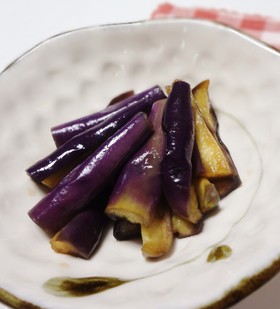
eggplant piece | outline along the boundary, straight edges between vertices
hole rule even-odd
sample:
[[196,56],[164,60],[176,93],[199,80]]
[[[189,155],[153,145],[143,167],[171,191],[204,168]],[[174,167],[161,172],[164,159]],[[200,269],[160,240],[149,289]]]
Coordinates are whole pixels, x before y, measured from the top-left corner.
[[[80,157],[84,159],[94,151],[107,139],[120,128],[130,119],[136,114],[141,111],[146,111],[150,109],[150,102],[144,101],[132,102],[129,106],[123,107],[117,110],[115,114],[107,119],[103,122],[91,128],[76,135],[55,150],[50,154],[33,165],[26,170],[27,174],[36,182],[39,183],[53,174],[58,172],[62,170],[62,176],[66,176],[63,173],[63,169],[74,162],[74,166],[81,162]],[[59,180],[58,176],[56,180]]]
[[162,120],[164,108],[166,100],[160,100],[153,104],[149,118],[154,128],[154,133],[147,142],[124,167],[111,196],[105,211],[107,215],[113,218],[124,218],[133,223],[149,225],[153,218],[157,204],[159,203],[161,196],[162,179],[161,170],[161,163],[165,150],[165,139],[162,127]]
[[194,128],[192,107],[191,90],[190,86],[188,83],[181,81],[174,82],[169,96],[167,100],[166,106],[163,119],[163,128],[166,135],[166,153],[162,161],[163,183],[163,189],[167,200],[172,210],[178,215],[194,223],[198,221],[191,221],[197,216],[190,213],[190,194],[192,178],[192,155],[194,143]]
[[215,185],[216,188],[219,193],[220,197],[223,198],[242,185],[242,182],[237,169],[229,151],[227,147],[222,140],[219,133],[219,122],[217,121],[217,117],[214,109],[212,108],[211,107],[211,112],[213,116],[216,120],[216,130],[215,135],[218,142],[220,146],[223,150],[226,155],[230,165],[231,165],[232,171],[232,175],[228,177],[211,179],[213,180],[212,181]]
[[201,173],[196,176],[207,178],[213,183],[214,183],[218,191],[221,198],[225,196],[231,192],[235,189],[240,186],[241,182],[236,168],[230,155],[228,151],[223,148],[215,135],[213,135],[211,131],[207,125],[199,109],[196,104],[193,105],[194,109],[195,129],[196,133],[195,136],[200,158],[202,163],[203,168]]
[[[209,80],[206,80],[197,85],[193,90],[194,100],[194,105],[195,113],[198,118],[202,118],[200,127],[205,130],[200,131],[196,124],[196,135],[199,136],[205,134],[205,142],[207,139],[209,143],[204,145],[204,150],[208,148],[208,153],[212,153],[217,159],[219,154],[224,154],[220,158],[220,163],[212,167],[213,169],[218,168],[222,164],[232,171],[225,175],[219,175],[223,172],[219,169],[216,176],[211,176],[211,182],[214,183],[217,190],[221,198],[223,198],[241,185],[241,181],[236,167],[232,159],[228,149],[221,139],[219,132],[219,123],[214,109],[210,102],[208,88],[209,90]],[[202,154],[202,144],[199,148],[200,156],[207,157],[207,154]],[[200,175],[206,175],[209,171],[205,165],[204,172]],[[211,138],[210,133],[212,134],[213,138]],[[210,157],[208,161],[212,161]]]
[[86,159],[86,156],[83,156],[72,162],[68,165],[60,169],[41,181],[41,183],[45,186],[50,189],[53,189],[56,185],[60,183],[65,176],[71,172],[75,167],[81,163]]
[[112,99],[107,106],[110,106],[115,104],[126,99],[135,95],[134,91],[132,90],[131,90],[124,92],[117,96]]
[[202,220],[196,224],[194,224],[187,220],[181,217],[174,213],[172,215],[172,227],[174,235],[179,239],[188,237],[193,236],[199,234],[202,230],[203,225]]
[[232,175],[232,167],[230,163],[227,158],[227,155],[224,153],[219,144],[209,129],[200,111],[194,103],[194,108],[195,130],[196,144],[197,144],[200,156],[204,170],[200,177],[213,178],[217,178]]
[[216,132],[217,130],[218,124],[216,115],[214,114],[214,110],[210,103],[209,96],[209,87],[210,81],[208,80],[204,80],[195,87],[192,91],[194,98],[195,101],[199,109],[211,132]]
[[196,224],[201,220],[203,216],[200,210],[198,198],[197,193],[196,193],[194,184],[192,183],[190,187],[189,206],[189,211],[188,220],[193,223]]
[[167,94],[168,97],[170,93],[171,93],[172,87],[171,85],[167,85],[166,87],[165,85],[165,90]]
[[102,122],[113,115],[121,108],[129,105],[136,102],[143,102],[150,103],[150,108],[155,101],[162,99],[166,97],[162,90],[159,86],[155,86],[144,91],[126,99],[122,101],[112,105],[100,111],[71,121],[66,123],[61,124],[50,129],[54,140],[57,147],[63,144],[74,136]]
[[29,215],[32,220],[50,235],[53,235],[69,222],[76,214],[84,208],[89,201],[99,194],[104,187],[109,184],[111,180],[131,155],[142,145],[152,132],[152,127],[150,122],[145,114],[141,112],[135,116],[124,126],[105,142],[88,158],[74,169],[50,192],[29,211]]
[[239,187],[240,187],[242,183],[240,178],[239,174],[232,175],[227,177],[219,178],[215,178],[211,179],[211,181],[215,186],[215,187],[219,194],[221,199],[223,198]]
[[115,239],[122,241],[124,240],[137,239],[141,238],[141,228],[140,224],[130,222],[125,219],[119,219],[114,222],[113,233],[113,237],[114,235]]
[[80,212],[71,220],[58,232],[54,235],[50,242],[52,249],[56,252],[80,257],[84,259],[89,259],[97,247],[101,239],[103,229],[106,223],[108,218],[105,216],[104,212],[108,199],[106,195],[97,198],[90,202],[86,208]]
[[170,251],[172,247],[173,241],[173,234],[171,218],[171,213],[165,202],[159,202],[156,213],[150,225],[146,226],[141,224],[142,248],[142,253],[144,257],[151,258],[157,258],[162,256]]
[[196,180],[195,181],[195,187],[198,198],[199,203],[199,207],[202,213],[204,214],[209,212],[216,208],[217,208],[220,198],[219,194],[214,184],[210,182],[207,178],[200,178]]

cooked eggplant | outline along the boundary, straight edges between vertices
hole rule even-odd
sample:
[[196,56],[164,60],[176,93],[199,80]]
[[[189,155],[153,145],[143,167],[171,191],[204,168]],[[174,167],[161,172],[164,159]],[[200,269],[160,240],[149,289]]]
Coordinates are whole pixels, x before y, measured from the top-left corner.
[[144,257],[151,258],[157,258],[162,256],[167,253],[171,250],[173,242],[173,233],[172,226],[170,209],[169,209],[164,201],[163,201],[158,204],[155,216],[152,221],[148,226],[141,224],[142,248],[142,253]]
[[141,228],[140,224],[130,222],[125,219],[118,219],[114,222],[113,233],[114,237],[118,240],[122,241],[125,240],[136,239],[140,239],[141,237]]
[[84,259],[89,259],[99,244],[102,234],[103,229],[107,221],[107,218],[104,213],[104,210],[108,200],[108,196],[102,195],[90,202],[85,209],[80,212],[59,231],[54,236],[50,241],[52,247],[55,252],[61,253],[80,257]]
[[149,225],[153,218],[157,204],[158,204],[162,193],[161,188],[162,186],[161,163],[165,150],[165,140],[162,128],[162,120],[163,112],[166,100],[161,100],[154,103],[149,117],[154,129],[154,133],[147,142],[124,167],[122,172],[119,177],[108,204],[106,208],[106,214],[114,218],[124,218],[133,223]]
[[220,198],[223,198],[239,187],[240,187],[241,183],[241,180],[239,174],[234,174],[227,177],[219,178],[215,178],[211,179],[211,181],[215,186],[220,196]]
[[196,141],[204,170],[200,176],[208,178],[218,178],[222,177],[231,176],[233,172],[231,165],[227,158],[227,154],[224,153],[217,141],[209,129],[200,111],[196,105],[194,105],[194,111],[195,127],[196,135],[195,133]]
[[76,135],[52,152],[51,154],[37,162],[26,170],[28,175],[35,181],[39,183],[43,181],[56,172],[56,176],[60,172],[64,177],[63,170],[68,171],[67,167],[70,165],[78,165],[79,161],[79,157],[85,159],[85,156],[88,156],[92,153],[108,138],[125,124],[130,119],[136,114],[141,111],[146,111],[150,109],[151,103],[146,101],[140,101],[129,104],[129,106],[125,106],[117,110],[115,114],[108,118],[103,122],[91,128]]
[[214,110],[210,103],[209,96],[209,84],[210,84],[209,80],[204,80],[195,87],[192,91],[194,98],[195,101],[205,121],[206,121],[209,128],[212,132],[216,132],[217,130],[218,124],[216,115],[214,114]]
[[117,240],[142,239],[142,254],[148,258],[158,258],[170,252],[174,237],[181,238],[192,236],[202,232],[203,216],[217,207],[220,199],[241,185],[240,177],[227,148],[220,137],[218,120],[209,98],[209,80],[203,81],[192,90],[189,84],[180,80],[175,80],[172,85],[166,87],[167,99],[160,86],[155,86],[135,95],[131,90],[114,98],[104,110],[60,125],[52,128],[52,135],[58,148],[48,156],[28,168],[27,172],[36,182],[45,184],[53,189],[28,212],[30,218],[48,234],[52,237],[50,242],[53,249],[58,252],[88,259],[97,247],[101,239],[103,228],[109,219],[106,214],[114,220],[113,235]]
[[80,157],[76,160],[75,160],[66,166],[65,166],[52,174],[46,178],[41,181],[41,183],[45,186],[50,189],[52,189],[61,182],[64,177],[72,171],[75,167],[81,163],[86,159],[87,155],[83,155],[85,156]]
[[195,180],[195,187],[198,198],[199,203],[199,207],[202,213],[206,213],[210,211],[211,211],[217,207],[220,200],[220,197],[218,192],[214,184],[210,182],[207,178],[199,178]]
[[[202,166],[201,173],[195,176],[207,178],[214,184],[221,198],[227,195],[236,188],[240,186],[241,182],[239,175],[228,150],[221,140],[218,134],[218,123],[216,119],[209,116],[209,119],[205,120],[204,115],[207,117],[207,113],[202,113],[199,107],[202,103],[197,103],[199,98],[194,97],[194,101],[193,108],[195,124],[195,133],[196,142]],[[210,108],[208,115],[214,115]]]
[[171,208],[176,214],[194,223],[197,223],[196,215],[192,215],[190,211],[190,196],[192,177],[192,157],[194,142],[194,128],[192,107],[191,90],[190,85],[183,81],[175,81],[173,85],[167,101],[163,119],[163,128],[166,135],[166,152],[162,162],[163,182],[163,187],[164,193]]
[[119,109],[123,107],[139,101],[149,103],[151,104],[158,100],[165,98],[165,95],[162,90],[159,86],[155,86],[133,96],[129,97],[122,101],[115,104],[111,105],[104,109],[100,111],[90,115],[85,116],[69,122],[58,125],[52,128],[51,131],[54,140],[57,147],[63,144],[74,136],[102,122],[116,113]]
[[29,215],[32,220],[50,235],[53,235],[66,225],[75,215],[85,207],[89,200],[94,198],[111,180],[127,160],[146,140],[152,132],[152,126],[145,113],[140,113],[135,116],[123,127],[104,143],[88,158],[73,170],[50,192],[29,211]]
[[181,217],[174,213],[172,213],[172,226],[173,232],[176,237],[180,239],[183,238],[188,237],[199,234],[202,230],[202,226],[203,226],[202,220],[196,224],[194,224],[187,220]]

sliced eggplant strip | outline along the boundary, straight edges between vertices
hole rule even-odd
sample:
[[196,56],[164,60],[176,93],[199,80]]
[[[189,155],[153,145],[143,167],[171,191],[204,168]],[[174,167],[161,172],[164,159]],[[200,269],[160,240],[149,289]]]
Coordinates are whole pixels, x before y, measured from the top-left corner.
[[112,178],[120,169],[127,160],[146,140],[152,132],[152,127],[150,122],[144,113],[139,113],[123,127],[104,143],[87,159],[73,170],[50,192],[29,211],[29,215],[32,220],[50,235],[53,235],[66,225],[73,217],[85,207],[87,203],[101,192],[110,182]]
[[[221,139],[219,132],[219,123],[214,109],[210,102],[208,90],[210,81],[206,80],[197,85],[193,90],[194,100],[194,113],[196,117],[195,123],[196,135],[196,141],[198,145],[200,156],[204,158],[204,162],[202,164],[204,167],[204,172],[202,168],[201,171],[200,176],[204,177],[208,177],[211,182],[215,184],[217,190],[221,198],[224,197],[241,185],[241,180],[235,165],[228,149]],[[204,166],[205,160],[208,156],[208,163]],[[208,154],[212,154],[211,158]]]
[[201,160],[204,170],[200,177],[213,178],[218,178],[232,176],[235,172],[232,168],[231,162],[228,158],[228,154],[223,151],[218,142],[213,135],[206,124],[202,115],[195,103],[194,105],[194,113],[195,129],[196,135],[195,133],[196,142],[199,152]]
[[154,133],[147,142],[124,167],[112,194],[106,210],[106,214],[114,218],[124,218],[133,223],[149,225],[153,218],[157,204],[159,203],[162,193],[161,188],[162,182],[161,167],[161,163],[165,150],[165,138],[162,129],[162,117],[165,104],[165,100],[160,100],[153,105],[149,118],[154,127]]
[[212,132],[216,132],[217,130],[218,124],[217,119],[215,114],[213,114],[213,109],[210,103],[209,96],[209,87],[210,81],[208,80],[204,80],[195,87],[192,91],[194,98],[195,101],[205,121],[206,121],[209,128]]
[[158,100],[162,99],[166,97],[162,90],[159,86],[155,86],[133,96],[129,97],[122,101],[115,104],[109,106],[101,111],[64,123],[51,128],[51,133],[57,147],[63,144],[74,136],[102,122],[116,113],[118,109],[129,105],[136,102],[144,102],[152,104]]
[[103,122],[76,135],[55,150],[49,155],[39,161],[27,169],[27,173],[32,179],[38,183],[42,182],[47,178],[55,173],[58,175],[59,173],[63,175],[63,171],[67,171],[67,167],[80,163],[80,158],[86,158],[91,154],[107,139],[131,119],[135,115],[139,112],[151,110],[150,109],[151,102],[141,101],[132,103],[128,106],[123,107],[117,110],[115,114],[110,117]]
[[170,209],[169,210],[164,203],[160,203],[156,213],[150,225],[146,226],[141,224],[142,248],[142,253],[144,257],[151,258],[157,258],[162,256],[166,254],[171,250],[173,242],[173,234]]
[[103,229],[107,221],[107,219],[104,213],[104,209],[108,201],[108,197],[104,196],[105,197],[97,198],[90,202],[86,209],[79,213],[71,220],[58,232],[54,236],[50,241],[52,249],[56,252],[75,256],[80,257],[84,259],[89,259],[97,247],[101,239]]
[[216,178],[210,179],[211,181],[215,186],[220,196],[220,198],[223,198],[239,187],[240,187],[241,183],[241,180],[238,174],[237,175],[233,175],[228,177],[220,178]]
[[163,187],[164,193],[171,208],[178,215],[186,219],[190,219],[190,192],[192,177],[192,157],[194,142],[194,128],[192,107],[191,90],[190,85],[182,81],[177,81],[173,83],[172,89],[167,100],[166,106],[163,119],[163,128],[166,135],[166,153],[163,159],[162,165],[163,179]]

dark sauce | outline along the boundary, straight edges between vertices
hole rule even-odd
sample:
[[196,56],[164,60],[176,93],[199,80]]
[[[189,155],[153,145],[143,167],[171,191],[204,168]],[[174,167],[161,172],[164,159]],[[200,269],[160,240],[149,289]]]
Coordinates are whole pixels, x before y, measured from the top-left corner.
[[229,246],[225,245],[221,245],[216,247],[211,250],[207,258],[207,262],[215,262],[222,259],[228,258],[232,254],[232,250]]
[[43,309],[43,308],[23,300],[15,296],[9,292],[1,288],[0,289],[0,304],[1,302],[10,307],[16,309]]
[[59,296],[74,296],[79,297],[99,293],[106,290],[113,288],[128,282],[130,281],[125,280],[121,280],[117,278],[109,277],[97,277],[75,278],[61,277],[57,277],[49,280],[43,286],[46,291],[52,294]]

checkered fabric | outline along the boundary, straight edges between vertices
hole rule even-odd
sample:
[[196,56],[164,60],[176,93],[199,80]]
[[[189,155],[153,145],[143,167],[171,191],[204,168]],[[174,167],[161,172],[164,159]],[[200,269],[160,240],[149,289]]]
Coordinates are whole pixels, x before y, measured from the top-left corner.
[[156,8],[151,17],[154,18],[179,17],[194,18],[205,19],[219,22],[226,25],[230,26],[250,35],[258,39],[275,48],[280,50],[280,20],[276,20],[270,17],[258,15],[244,14],[238,12],[221,9],[191,8],[193,7],[180,7],[167,3],[163,3]]

